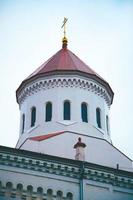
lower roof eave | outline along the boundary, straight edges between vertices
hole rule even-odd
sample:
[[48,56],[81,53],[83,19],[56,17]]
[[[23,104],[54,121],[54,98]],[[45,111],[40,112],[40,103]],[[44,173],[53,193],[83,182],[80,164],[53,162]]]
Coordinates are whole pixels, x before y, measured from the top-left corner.
[[84,161],[77,160],[73,159],[64,158],[56,156],[49,155],[47,154],[43,154],[35,152],[24,150],[22,150],[14,148],[3,146],[0,145],[0,154],[6,154],[11,155],[16,157],[16,156],[29,158],[30,161],[32,159],[43,160],[41,161],[45,160],[50,161],[61,164],[64,164],[81,168],[84,165],[85,168],[89,168],[99,170],[103,170],[105,172],[111,173],[115,173],[116,175],[120,175],[124,176],[133,177],[133,172],[129,171],[127,171],[110,167],[97,164]]

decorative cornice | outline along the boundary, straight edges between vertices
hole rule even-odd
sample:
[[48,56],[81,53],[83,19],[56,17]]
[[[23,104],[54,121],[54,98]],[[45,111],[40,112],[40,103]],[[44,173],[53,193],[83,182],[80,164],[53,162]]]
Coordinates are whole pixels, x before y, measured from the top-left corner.
[[26,87],[21,91],[17,98],[18,103],[21,105],[27,97],[40,91],[41,90],[48,90],[54,88],[62,87],[71,88],[77,88],[87,90],[92,92],[103,98],[109,107],[111,104],[111,98],[106,90],[103,86],[101,86],[94,81],[93,80],[89,80],[81,78],[72,78],[68,77],[70,78],[54,78],[42,80],[37,81]]
[[[127,188],[129,189],[133,188],[133,181],[132,172],[128,172],[112,168],[102,166],[85,162],[67,159],[63,159],[56,157],[47,155],[43,155],[43,156],[37,153],[31,153],[37,155],[35,156],[31,156],[27,154],[29,152],[27,151],[20,150],[12,149],[11,148],[12,152],[0,151],[0,165],[7,166],[9,166],[9,170],[13,167],[20,169],[26,170],[31,171],[29,170],[35,171],[39,173],[47,173],[55,175],[68,177],[76,179],[81,179],[81,178],[85,179],[99,182],[109,184],[123,188]],[[27,152],[24,156],[22,152]],[[12,150],[13,151],[15,151],[13,154]]]

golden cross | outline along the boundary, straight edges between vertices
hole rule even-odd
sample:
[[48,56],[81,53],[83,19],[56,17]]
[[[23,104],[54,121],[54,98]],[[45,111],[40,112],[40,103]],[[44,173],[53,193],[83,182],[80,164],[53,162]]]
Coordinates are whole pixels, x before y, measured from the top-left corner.
[[64,28],[64,37],[66,37],[66,23],[68,19],[69,18],[65,18],[64,16],[63,26],[62,24],[61,28],[65,27]]

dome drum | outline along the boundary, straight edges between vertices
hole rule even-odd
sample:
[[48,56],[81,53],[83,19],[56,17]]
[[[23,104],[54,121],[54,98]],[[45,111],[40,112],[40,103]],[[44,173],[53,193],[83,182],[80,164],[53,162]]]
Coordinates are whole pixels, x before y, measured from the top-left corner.
[[[111,143],[110,133],[109,118],[109,112],[113,99],[113,92],[111,88],[107,82],[82,61],[74,54],[69,50],[67,48],[63,48],[42,65],[26,79],[20,85],[16,92],[17,101],[20,107],[21,118],[20,129],[20,138],[18,143],[17,148],[23,148],[23,142],[32,137],[41,137],[44,135],[49,135],[55,132],[69,131],[73,133],[79,135],[84,135],[97,138],[104,139]],[[29,143],[29,149],[32,148],[32,140]],[[99,112],[96,111],[99,109]],[[46,150],[49,152],[49,149]]]

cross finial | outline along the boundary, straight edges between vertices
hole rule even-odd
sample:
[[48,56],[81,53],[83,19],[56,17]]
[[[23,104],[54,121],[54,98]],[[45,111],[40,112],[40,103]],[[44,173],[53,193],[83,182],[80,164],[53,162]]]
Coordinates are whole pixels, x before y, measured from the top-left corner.
[[69,20],[65,17],[64,16],[63,25],[62,24],[61,28],[64,28],[64,36],[62,41],[63,43],[62,47],[65,48],[67,47],[67,43],[66,32],[66,22]]
[[66,37],[66,23],[68,20],[65,16],[64,19],[63,24],[61,28],[65,27],[64,28],[64,37]]

